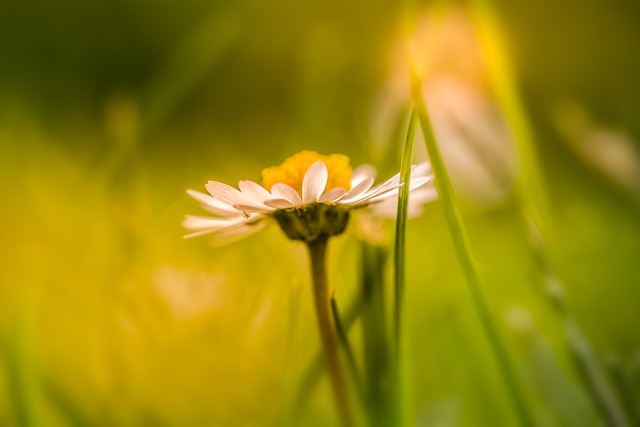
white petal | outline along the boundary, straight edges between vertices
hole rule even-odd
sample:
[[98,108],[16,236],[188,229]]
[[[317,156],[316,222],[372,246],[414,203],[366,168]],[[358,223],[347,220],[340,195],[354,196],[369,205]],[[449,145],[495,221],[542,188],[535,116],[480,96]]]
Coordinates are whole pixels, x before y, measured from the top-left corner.
[[380,195],[385,194],[392,190],[397,188],[399,185],[395,176],[383,183],[377,186],[365,193],[353,198],[349,200],[340,201],[347,205],[351,205],[367,201],[372,198]]
[[431,165],[429,162],[423,162],[415,166],[415,168],[412,172],[412,178],[414,176],[413,175],[418,176],[426,176],[431,175],[432,170]]
[[208,192],[215,198],[231,206],[238,203],[248,203],[249,201],[240,191],[226,184],[220,182],[214,181],[209,181],[205,186]]
[[341,200],[346,201],[350,201],[353,199],[355,199],[370,189],[374,181],[374,177],[368,177],[361,181],[356,185],[348,192],[344,196]]
[[[400,177],[401,173],[399,172],[379,186],[379,187],[386,184],[390,182],[394,183],[397,187],[400,183]],[[416,174],[417,167],[416,165],[412,165],[410,170],[410,174],[412,178],[417,175]]]
[[272,195],[276,197],[281,199],[285,199],[289,201],[294,205],[302,205],[303,201],[299,194],[293,188],[286,184],[282,183],[277,183],[272,186],[271,191]]
[[189,233],[189,234],[183,236],[184,239],[187,239],[197,237],[215,232],[217,230],[213,229],[205,229],[193,233]]
[[[397,198],[390,198],[371,205],[370,208],[371,211],[374,215],[385,218],[395,218],[397,215],[398,202]],[[410,207],[407,212],[411,211]]]
[[215,234],[214,246],[220,246],[225,245],[236,241],[248,236],[264,228],[269,222],[263,217],[259,222],[251,222],[240,227],[232,227]]
[[[434,186],[424,186],[424,185],[410,192],[408,204],[407,217],[412,218],[418,216],[422,213],[425,204],[437,199],[437,192]],[[398,201],[397,194],[395,194],[396,197],[385,198],[377,201],[372,200],[371,210],[373,214],[382,217],[391,218],[395,218],[397,214],[397,207]]]
[[192,190],[187,190],[187,194],[196,200],[202,203],[204,209],[214,214],[224,216],[233,216],[242,214],[234,208],[207,194],[198,191]]
[[[390,187],[392,188],[387,188],[383,191],[374,193],[369,193],[359,198],[350,201],[344,202],[344,204],[350,206],[367,203],[371,201],[375,198],[376,201],[383,200],[389,197],[397,196],[397,191],[398,187]],[[342,204],[342,200],[340,203]]]
[[[411,171],[410,188],[407,213],[408,217],[414,217],[420,215],[423,209],[423,205],[436,199],[438,195],[433,183],[433,177],[431,171],[431,165],[427,162],[412,167]],[[357,202],[362,203],[368,201],[371,205],[371,212],[377,216],[393,218],[397,215],[398,194],[401,187],[399,184],[399,175],[397,175],[370,192]],[[388,185],[388,189],[382,189]]]
[[330,190],[321,196],[318,200],[318,202],[334,202],[338,200],[343,197],[346,193],[345,189],[340,187],[336,187],[336,188]]
[[258,205],[238,203],[239,204],[234,204],[233,207],[243,212],[248,213],[263,213],[273,211],[274,209],[264,205]]
[[352,188],[365,179],[370,177],[375,179],[377,172],[374,166],[366,164],[357,167],[352,171],[351,186]]
[[[374,198],[380,200],[383,198],[390,197],[394,195],[392,191],[400,186],[400,173],[398,173],[383,183],[366,192],[348,199],[345,197],[339,202],[342,204],[349,205],[353,205],[369,201]],[[411,174],[414,174],[416,170],[416,165],[412,165],[411,170]]]
[[415,204],[417,205],[426,203],[437,199],[438,195],[437,191],[434,186],[423,186],[410,193],[409,205]]
[[[400,181],[400,177],[401,173],[400,172],[396,174],[393,177],[386,181],[387,182],[393,182],[397,185],[399,185]],[[412,178],[415,174],[416,170],[416,165],[412,165],[411,167],[410,174]]]
[[263,203],[264,201],[272,198],[271,194],[264,188],[257,183],[249,180],[243,180],[239,182],[239,188],[243,194],[249,199],[255,202],[259,203]]
[[246,222],[247,219],[242,217],[229,219],[227,218],[219,218],[203,217],[187,215],[184,220],[182,224],[185,228],[193,230],[208,229],[213,229],[215,230],[220,229],[243,222]]
[[392,198],[397,198],[399,195],[399,190],[401,186],[397,187],[395,187],[374,196],[367,197],[367,201],[371,202],[369,203],[374,203],[386,200]]
[[416,189],[432,181],[432,177],[430,176],[424,177],[426,176],[417,176],[419,177],[412,178],[410,181],[410,191],[412,192]]
[[[397,216],[398,202],[397,198],[390,198],[371,204],[370,209],[373,214],[380,217],[387,218],[394,218]],[[407,210],[407,216],[410,218],[417,216],[422,212],[422,205],[413,205],[410,203]]]
[[244,228],[255,229],[257,224],[262,221],[265,217],[259,214],[256,214],[249,217],[243,217],[231,219],[210,218],[206,217],[187,216],[183,222],[183,227],[197,231],[184,236],[184,239],[212,233],[223,236],[230,233],[236,233],[241,232]]
[[201,229],[201,230],[183,236],[184,239],[201,236],[206,234],[215,233],[219,235],[225,235],[231,233],[238,232],[246,228],[250,229],[255,226],[249,225],[249,221],[242,221],[244,222],[234,223],[222,228],[213,228],[215,227]]
[[265,205],[276,209],[284,209],[292,207],[294,207],[294,204],[290,201],[286,199],[278,198],[277,199],[273,199],[266,201],[265,200]]
[[[381,192],[371,197],[366,198],[371,202],[375,202],[387,199],[391,197],[397,197],[401,186],[396,186],[387,191]],[[417,177],[411,180],[410,185],[410,196],[413,192],[426,184],[431,181],[432,177]]]
[[317,161],[308,168],[303,179],[302,190],[302,198],[304,203],[309,203],[317,201],[320,196],[323,192],[326,186],[328,178],[328,171],[326,165],[321,161]]

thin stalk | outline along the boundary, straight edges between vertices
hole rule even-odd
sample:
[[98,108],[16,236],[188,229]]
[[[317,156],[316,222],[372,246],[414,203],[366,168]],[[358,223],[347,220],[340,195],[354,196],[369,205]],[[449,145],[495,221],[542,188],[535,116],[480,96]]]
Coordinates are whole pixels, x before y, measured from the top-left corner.
[[360,321],[363,343],[363,353],[364,369],[367,387],[367,411],[370,427],[385,427],[399,424],[393,421],[396,397],[392,359],[392,345],[388,336],[385,309],[384,272],[388,251],[386,245],[371,243],[363,239],[361,243],[361,285],[360,294],[363,307]]
[[320,336],[335,401],[343,426],[350,427],[354,425],[353,417],[348,402],[348,393],[338,351],[339,347],[338,337],[332,320],[326,270],[326,257],[328,237],[321,237],[306,244],[309,253],[313,283],[314,300]]
[[364,389],[361,376],[358,369],[355,356],[351,346],[348,340],[347,334],[345,330],[337,303],[334,297],[332,295],[330,303],[333,317],[337,334],[348,363],[348,368],[354,381],[360,397],[363,396]]
[[485,292],[484,284],[479,272],[467,234],[439,148],[436,143],[424,100],[421,93],[422,84],[416,72],[412,69],[412,89],[419,120],[434,173],[436,186],[442,205],[456,254],[471,292],[474,304],[479,314],[482,326],[486,333],[491,347],[496,358],[499,368],[508,390],[508,394],[512,401],[521,425],[529,427],[535,425],[532,411],[516,372],[515,365],[501,336]]
[[406,344],[403,332],[405,281],[406,227],[411,169],[413,158],[414,144],[417,121],[416,109],[412,109],[403,149],[400,172],[400,185],[398,200],[394,253],[394,287],[395,293],[394,316],[394,332],[395,362],[394,377],[395,393],[394,404],[396,424],[400,426],[408,425],[408,415],[411,409],[407,406],[409,402],[407,388],[408,368],[404,349]]
[[411,168],[413,157],[415,135],[417,120],[417,116],[414,108],[412,111],[403,148],[400,172],[400,185],[398,201],[398,206],[396,226],[394,259],[395,273],[395,305],[394,316],[395,350],[397,355],[399,352],[402,321],[402,312],[404,296],[405,280],[405,257],[406,247],[405,240]]
[[633,425],[640,426],[640,402],[632,378],[622,364],[618,356],[614,354],[610,356],[607,365],[615,386],[619,393],[627,411],[630,415]]
[[584,377],[590,391],[607,425],[614,427],[626,427],[630,425],[618,399],[594,355],[587,341],[582,334],[576,323],[568,316],[565,320],[565,331],[568,341],[581,373]]

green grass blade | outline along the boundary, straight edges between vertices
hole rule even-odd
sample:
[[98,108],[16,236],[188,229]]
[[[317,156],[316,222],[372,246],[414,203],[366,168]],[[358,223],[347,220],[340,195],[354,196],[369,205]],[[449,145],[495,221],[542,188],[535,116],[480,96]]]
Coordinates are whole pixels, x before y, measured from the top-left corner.
[[398,201],[398,209],[396,225],[394,259],[395,285],[394,283],[395,295],[394,320],[395,344],[396,355],[399,351],[400,339],[402,330],[402,315],[405,281],[405,256],[406,246],[405,242],[411,168],[413,160],[414,143],[417,120],[417,116],[414,109],[411,114],[403,149],[400,172],[400,186]]
[[630,425],[626,415],[605,374],[601,368],[590,347],[576,323],[569,316],[565,321],[565,328],[568,341],[580,370],[584,377],[602,415],[608,425],[614,427],[624,427]]
[[620,358],[617,354],[614,353],[608,356],[607,366],[616,389],[629,415],[633,425],[640,425],[640,400],[632,377],[622,364]]
[[435,177],[435,182],[456,254],[471,292],[474,304],[479,314],[482,325],[497,360],[498,366],[503,377],[521,424],[525,426],[534,426],[535,424],[530,405],[518,378],[513,361],[498,329],[485,292],[483,281],[479,273],[473,253],[466,231],[454,194],[452,186],[439,149],[437,145],[421,90],[422,85],[419,77],[413,71],[412,76],[412,90],[418,117]]
[[362,402],[364,394],[364,388],[361,376],[359,372],[355,356],[347,336],[336,300],[333,296],[330,301],[333,318],[339,340],[347,360],[347,366],[351,376],[353,379],[359,397]]
[[411,114],[404,144],[400,172],[400,182],[401,186],[399,191],[394,252],[394,290],[395,294],[394,317],[395,375],[395,403],[396,425],[403,426],[410,424],[408,417],[410,411],[408,393],[408,366],[404,349],[406,345],[406,338],[403,333],[404,317],[405,271],[406,245],[406,228],[409,194],[411,169],[413,158],[414,144],[417,121],[417,116],[414,108]]
[[389,250],[386,246],[369,242],[363,239],[361,243],[361,287],[360,292],[362,304],[360,323],[362,333],[364,374],[367,387],[367,412],[371,427],[385,427],[393,424],[393,390],[390,386],[393,380],[392,363],[391,357],[392,345],[388,334],[385,309],[385,282],[384,271]]
[[540,270],[544,277],[553,281],[553,287],[546,287],[553,308],[565,324],[565,333],[568,344],[574,356],[574,360],[596,404],[609,424],[613,426],[628,424],[621,403],[611,389],[605,374],[579,327],[567,309],[560,283],[555,277],[544,246],[546,235],[543,225],[552,226],[548,198],[545,190],[533,132],[525,111],[510,64],[507,53],[502,41],[500,26],[490,0],[473,0],[471,4],[475,24],[482,41],[484,53],[487,61],[489,77],[501,110],[511,125],[517,147],[520,170],[518,201],[523,217],[539,240],[532,245],[535,253],[539,260]]
[[567,306],[562,283],[555,275],[545,247],[542,231],[536,225],[534,221],[529,224],[531,235],[531,247],[536,260],[541,279],[544,283],[550,306],[564,325],[564,333],[567,345],[573,356],[572,360],[578,373],[582,377],[584,385],[590,394],[593,402],[609,426],[624,426],[629,424],[628,415],[633,417],[633,410],[625,413],[624,402],[625,395],[620,399],[613,390],[608,378],[590,344]]

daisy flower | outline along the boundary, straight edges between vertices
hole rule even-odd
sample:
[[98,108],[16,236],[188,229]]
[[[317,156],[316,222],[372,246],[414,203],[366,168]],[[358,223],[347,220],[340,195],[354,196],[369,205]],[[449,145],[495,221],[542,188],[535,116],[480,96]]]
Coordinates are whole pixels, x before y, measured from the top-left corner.
[[[339,344],[329,304],[329,292],[326,264],[327,243],[330,237],[342,233],[346,228],[351,210],[371,207],[371,214],[379,216],[391,213],[391,209],[385,203],[397,203],[400,185],[400,173],[380,184],[374,186],[375,169],[370,166],[361,166],[352,171],[348,157],[338,154],[326,156],[309,151],[304,151],[289,158],[282,165],[262,170],[262,185],[248,180],[240,181],[237,188],[215,181],[209,181],[205,186],[209,194],[188,189],[188,194],[200,202],[205,210],[209,211],[214,217],[187,216],[182,225],[193,232],[184,237],[191,237],[213,233],[220,237],[238,237],[255,231],[271,221],[276,221],[285,234],[291,239],[305,242],[308,251],[313,285],[314,301],[321,341],[335,401],[343,426],[352,427],[354,418],[348,402],[348,393],[338,351]],[[432,182],[429,164],[425,163],[412,167],[410,179],[410,190],[415,193],[418,205],[409,208],[409,212],[415,212],[423,203],[433,198],[434,190],[427,185]]]
[[[193,190],[187,190],[188,194],[201,203],[202,207],[213,215],[208,217],[198,216],[187,216],[182,225],[192,231],[185,238],[214,233],[221,238],[235,238],[250,234],[275,220],[290,239],[308,242],[342,233],[347,225],[351,210],[368,207],[374,215],[394,217],[400,183],[399,173],[374,187],[375,167],[364,165],[352,170],[347,156],[336,154],[326,156],[310,151],[304,151],[289,158],[281,165],[262,170],[262,185],[250,180],[241,180],[236,188],[218,181],[209,181],[205,186],[208,194]],[[420,212],[422,204],[432,200],[436,197],[429,163],[423,163],[412,167],[410,183],[411,192],[409,213],[414,215]]]

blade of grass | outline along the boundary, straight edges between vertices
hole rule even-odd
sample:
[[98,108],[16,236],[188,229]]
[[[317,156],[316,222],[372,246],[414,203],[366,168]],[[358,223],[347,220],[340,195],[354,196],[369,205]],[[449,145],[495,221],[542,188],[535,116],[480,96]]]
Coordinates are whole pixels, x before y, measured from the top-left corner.
[[622,364],[620,357],[616,354],[611,354],[608,359],[607,366],[617,390],[626,409],[629,414],[633,425],[640,425],[640,400],[636,391],[634,382],[625,368]]
[[421,90],[422,86],[420,78],[413,68],[411,77],[413,97],[416,107],[418,118],[434,173],[436,186],[457,257],[469,287],[484,330],[496,359],[521,425],[534,427],[535,423],[529,403],[516,372],[515,366],[499,331],[484,289],[484,284],[480,275],[466,231],[440,151],[437,145]]
[[411,168],[413,157],[415,135],[417,120],[417,116],[414,108],[410,115],[409,123],[403,149],[400,172],[400,188],[399,193],[394,253],[395,291],[394,328],[395,350],[397,355],[399,351],[402,329],[402,316],[405,282],[405,256],[406,246],[405,242]]
[[552,306],[565,324],[565,336],[578,370],[591,394],[595,403],[609,424],[613,426],[628,425],[622,403],[618,400],[586,338],[568,310],[565,302],[561,284],[556,278],[546,251],[543,225],[552,226],[548,201],[541,173],[541,168],[532,130],[508,59],[507,50],[502,42],[505,38],[501,36],[500,26],[490,0],[472,0],[471,5],[475,23],[482,41],[482,45],[488,67],[488,74],[498,102],[512,128],[519,155],[519,163],[521,171],[519,181],[518,203],[524,219],[534,237],[532,247],[539,262],[539,269],[547,284],[547,293]]
[[[542,231],[533,219],[528,220],[530,246],[536,262],[541,281],[544,285],[546,294],[550,307],[563,323],[565,340],[573,358],[574,365],[593,401],[605,421],[612,426],[623,426],[628,425],[628,418],[625,413],[623,404],[614,391],[597,357],[594,353],[588,340],[568,308],[562,284],[555,274],[548,256]],[[627,411],[630,417],[634,417],[632,411]]]
[[339,309],[335,297],[332,296],[330,301],[332,313],[338,337],[347,360],[347,365],[355,384],[358,396],[362,402],[364,390],[361,376],[358,369],[355,357],[342,322]]
[[623,408],[623,404],[614,391],[597,357],[594,353],[589,342],[568,309],[566,303],[562,285],[555,275],[548,260],[540,234],[538,234],[537,244],[532,244],[539,265],[539,269],[545,276],[546,290],[550,305],[563,322],[565,337],[568,347],[572,354],[574,363],[595,405],[608,425],[615,427],[625,426],[629,425],[628,418]]
[[393,424],[394,397],[392,363],[391,356],[392,346],[388,332],[385,312],[384,271],[389,249],[386,245],[369,242],[364,238],[361,243],[361,286],[360,293],[363,307],[360,318],[360,324],[362,332],[364,368],[367,390],[367,411],[371,427],[385,427]]
[[395,293],[394,318],[395,374],[395,403],[396,425],[403,426],[411,424],[408,419],[410,413],[409,402],[408,367],[405,350],[406,338],[403,333],[404,317],[405,272],[406,254],[406,227],[409,195],[411,168],[413,160],[414,143],[417,120],[416,110],[412,108],[403,149],[400,172],[400,181],[394,251],[394,289]]
[[593,397],[607,424],[613,427],[625,427],[630,425],[614,391],[612,389],[605,374],[602,370],[589,345],[575,322],[568,316],[565,320],[565,331],[568,341],[578,365],[588,385],[590,392],[594,395]]

